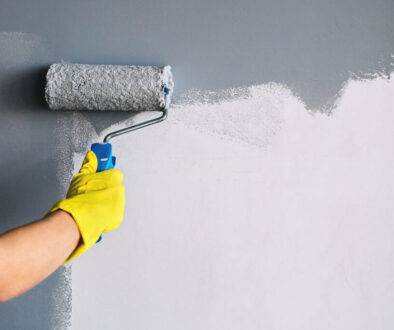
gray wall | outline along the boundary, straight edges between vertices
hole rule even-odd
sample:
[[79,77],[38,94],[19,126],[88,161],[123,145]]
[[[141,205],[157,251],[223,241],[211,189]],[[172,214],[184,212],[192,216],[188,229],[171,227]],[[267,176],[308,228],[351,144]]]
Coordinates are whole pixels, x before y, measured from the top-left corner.
[[[289,0],[243,1],[214,0],[210,1],[105,1],[0,1],[0,120],[2,156],[0,160],[0,207],[1,213],[0,232],[41,217],[64,192],[59,177],[58,168],[71,168],[64,176],[71,176],[72,161],[62,154],[62,145],[71,145],[74,152],[83,152],[88,137],[73,136],[61,125],[69,119],[73,126],[71,114],[52,113],[46,108],[43,97],[45,70],[50,63],[61,60],[86,63],[143,64],[172,64],[176,87],[175,101],[184,91],[195,88],[212,90],[274,81],[288,85],[312,109],[329,111],[345,81],[351,76],[368,77],[372,73],[388,74],[392,69],[391,56],[394,51],[394,3],[390,1],[293,1]],[[36,288],[24,295],[0,306],[0,329],[45,329],[64,328],[68,322],[71,309],[69,281],[70,275],[65,269],[61,269]],[[110,125],[130,116],[122,114],[83,114],[98,133]]]

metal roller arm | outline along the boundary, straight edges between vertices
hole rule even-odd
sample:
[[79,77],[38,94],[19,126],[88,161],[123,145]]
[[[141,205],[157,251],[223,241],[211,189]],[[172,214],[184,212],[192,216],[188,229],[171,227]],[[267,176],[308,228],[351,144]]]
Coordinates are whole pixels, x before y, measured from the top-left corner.
[[168,107],[164,108],[161,116],[141,123],[136,124],[132,126],[121,129],[110,133],[105,136],[103,142],[106,143],[110,141],[113,138],[123,134],[149,126],[160,122],[166,119],[168,115]]

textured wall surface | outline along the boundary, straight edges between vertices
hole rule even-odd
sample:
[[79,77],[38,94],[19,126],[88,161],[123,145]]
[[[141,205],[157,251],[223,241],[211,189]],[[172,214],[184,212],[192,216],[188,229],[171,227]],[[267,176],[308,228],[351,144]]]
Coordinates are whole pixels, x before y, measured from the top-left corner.
[[[348,83],[333,115],[309,114],[304,104],[283,87],[262,85],[250,88],[248,96],[207,104],[195,103],[179,104],[173,107],[170,119],[162,125],[113,140],[119,167],[124,173],[127,203],[124,222],[117,232],[105,235],[102,243],[75,262],[73,268],[73,328],[118,329],[325,329],[391,329],[394,319],[394,289],[392,282],[394,275],[393,213],[394,177],[392,169],[394,158],[392,123],[394,119],[394,82],[379,78],[365,82],[353,81]],[[75,169],[79,168],[83,155],[75,159]],[[220,118],[220,125],[206,124]],[[246,124],[240,123],[245,114],[248,118]]]
[[[74,264],[72,295],[70,285],[71,269],[61,269],[29,293],[0,306],[0,329],[64,329],[72,318],[73,328],[87,329],[93,320],[96,329],[126,329],[130,326],[149,329],[258,329],[264,326],[273,329],[314,329],[319,328],[364,329],[390,329],[393,297],[391,260],[392,256],[390,211],[391,177],[385,165],[391,164],[392,137],[385,123],[390,123],[392,85],[376,76],[387,77],[393,68],[394,38],[394,3],[389,1],[207,1],[62,1],[0,1],[0,120],[2,156],[0,160],[0,232],[42,216],[56,199],[61,197],[78,161],[91,142],[119,123],[136,119],[127,114],[55,113],[48,111],[44,101],[44,75],[49,64],[61,60],[98,64],[172,64],[176,88],[173,122],[119,139],[116,146],[119,164],[126,176],[128,200],[125,226]],[[330,113],[342,91],[344,96],[333,115],[320,117],[320,111]],[[302,120],[290,117],[293,106]],[[313,195],[321,205],[311,207]],[[362,88],[355,81],[367,79]],[[290,176],[297,168],[300,176]],[[271,192],[275,201],[270,208]],[[356,80],[345,86],[349,78]],[[372,125],[370,119],[381,120]]]

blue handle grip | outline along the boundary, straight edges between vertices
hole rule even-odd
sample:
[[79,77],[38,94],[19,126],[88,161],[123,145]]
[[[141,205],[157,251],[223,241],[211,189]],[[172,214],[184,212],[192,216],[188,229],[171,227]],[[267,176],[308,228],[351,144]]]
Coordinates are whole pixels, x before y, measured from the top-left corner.
[[97,172],[100,172],[105,170],[114,168],[115,166],[116,159],[112,154],[112,145],[109,143],[93,143],[91,146],[91,152],[92,150],[95,154],[97,158],[98,162]]
[[[114,168],[115,166],[116,161],[116,157],[112,155],[112,145],[109,143],[93,143],[90,150],[94,152],[96,156],[98,161],[97,172],[99,172]],[[102,234],[100,236],[96,243],[100,242],[102,238]]]

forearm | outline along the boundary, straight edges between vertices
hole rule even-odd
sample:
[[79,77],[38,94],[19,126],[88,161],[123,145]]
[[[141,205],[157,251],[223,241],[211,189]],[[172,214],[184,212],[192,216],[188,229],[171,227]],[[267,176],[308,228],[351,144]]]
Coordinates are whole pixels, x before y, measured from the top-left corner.
[[0,302],[10,299],[28,290],[43,280],[58,268],[76,248],[80,239],[80,234],[77,226],[71,215],[63,211],[59,210],[42,219],[24,226],[15,229],[0,235]]

